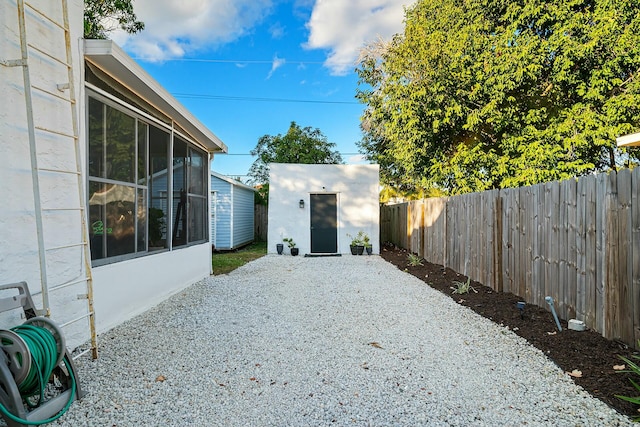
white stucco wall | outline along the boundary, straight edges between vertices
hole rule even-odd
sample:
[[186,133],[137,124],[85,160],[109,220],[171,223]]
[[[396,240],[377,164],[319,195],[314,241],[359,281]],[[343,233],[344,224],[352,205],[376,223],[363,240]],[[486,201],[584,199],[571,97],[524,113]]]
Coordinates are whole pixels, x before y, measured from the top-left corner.
[[[339,253],[350,253],[348,234],[354,236],[361,230],[370,236],[373,252],[379,254],[379,165],[326,165],[284,164],[272,163],[270,167],[269,207],[268,216],[268,253],[276,253],[276,244],[281,243],[283,237],[292,237],[300,249],[300,256],[311,252],[310,231],[310,194],[317,193],[337,194],[337,232]],[[299,208],[299,199],[305,200],[304,209]]]
[[[0,65],[0,91],[2,98],[0,105],[0,199],[4,201],[0,210],[0,285],[26,280],[37,307],[42,309],[41,285],[29,142],[27,130],[27,119],[22,66],[10,67]],[[43,216],[45,246],[49,248],[81,243],[81,217],[78,210],[47,211]],[[72,135],[71,107],[67,102],[34,90],[33,108],[36,125]],[[43,208],[67,208],[79,206],[79,194],[76,176],[42,173],[40,179]],[[75,154],[71,138],[38,132],[38,167],[75,170]],[[66,57],[64,31],[28,10],[27,15],[27,40],[31,43],[63,61]],[[82,248],[77,247],[48,251],[47,256],[47,268],[50,287],[84,276],[85,270],[81,255]],[[68,82],[66,67],[30,48],[29,70],[32,85],[68,98],[68,92],[59,92],[56,85]],[[21,58],[17,6],[14,0],[0,0],[0,60],[15,60]],[[77,295],[83,293],[83,284],[50,293],[51,319],[61,324],[77,317],[87,310],[86,300],[78,300]],[[83,1],[71,0],[69,4],[71,42],[74,70],[74,85],[78,99],[82,79],[80,63],[79,41],[82,37]],[[89,333],[86,322],[79,322],[64,329],[70,347],[89,339]],[[34,1],[35,6],[57,22],[62,22],[62,2]],[[4,315],[0,320],[0,328],[13,327],[18,319]]]
[[140,314],[174,294],[210,275],[211,257],[211,245],[207,243],[190,247],[93,268],[96,323],[98,332],[104,332]]

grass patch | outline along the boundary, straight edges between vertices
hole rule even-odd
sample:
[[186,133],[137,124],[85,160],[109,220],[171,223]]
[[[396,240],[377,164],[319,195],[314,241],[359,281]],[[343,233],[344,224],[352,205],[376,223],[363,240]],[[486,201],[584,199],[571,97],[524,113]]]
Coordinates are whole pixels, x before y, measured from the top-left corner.
[[266,255],[267,243],[265,242],[255,242],[241,249],[233,251],[216,253],[212,254],[212,260],[213,274],[215,275],[226,274],[251,261]]

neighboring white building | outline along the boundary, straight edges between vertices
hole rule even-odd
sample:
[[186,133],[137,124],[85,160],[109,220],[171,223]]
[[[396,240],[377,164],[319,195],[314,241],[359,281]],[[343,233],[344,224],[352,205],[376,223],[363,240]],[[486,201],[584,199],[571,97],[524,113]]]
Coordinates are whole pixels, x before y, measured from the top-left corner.
[[355,236],[360,230],[367,233],[373,246],[373,253],[379,254],[379,165],[332,165],[310,164],[270,164],[268,228],[268,253],[276,253],[276,244],[286,237],[293,238],[300,250],[300,254],[337,254],[350,253],[349,245],[351,240],[347,235]]
[[[69,0],[69,51],[66,47],[61,1],[39,2],[40,11],[26,7],[27,68],[23,67],[18,12],[15,1],[0,2],[0,91],[3,97],[0,109],[0,197],[4,200],[0,222],[0,284],[26,281],[38,307],[66,329],[68,347],[73,348],[91,338],[87,313],[93,303],[96,331],[103,332],[133,317],[210,274],[209,211],[210,165],[214,153],[227,151],[226,146],[112,41],[83,40],[83,1]],[[68,51],[72,58],[71,74],[66,67]],[[84,240],[90,249],[90,257],[85,257]],[[33,111],[33,126],[29,125],[29,111]],[[25,84],[25,76],[29,76],[31,84]],[[76,134],[79,147],[74,148]]]

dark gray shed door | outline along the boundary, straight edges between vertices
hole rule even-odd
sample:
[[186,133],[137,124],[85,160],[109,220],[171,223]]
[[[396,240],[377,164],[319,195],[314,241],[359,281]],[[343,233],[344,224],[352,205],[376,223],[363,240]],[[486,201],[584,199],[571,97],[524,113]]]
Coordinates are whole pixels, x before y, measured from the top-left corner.
[[311,253],[337,253],[337,196],[334,194],[310,194],[310,213],[311,235]]

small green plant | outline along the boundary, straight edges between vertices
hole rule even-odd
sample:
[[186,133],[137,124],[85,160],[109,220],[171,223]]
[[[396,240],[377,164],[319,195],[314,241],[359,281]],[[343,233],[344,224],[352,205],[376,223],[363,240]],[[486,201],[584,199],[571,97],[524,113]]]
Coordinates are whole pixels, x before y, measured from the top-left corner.
[[470,284],[470,278],[467,278],[469,279],[465,282],[453,281],[454,286],[450,288],[453,289],[452,294],[468,294],[471,289],[474,293],[477,293],[477,289],[476,291]]
[[348,233],[347,232],[347,237],[352,240],[351,241],[350,246],[365,246],[365,239],[368,243],[369,239],[368,235],[361,230],[362,231],[359,231],[355,237]]
[[[618,372],[634,373],[640,377],[640,366],[635,362],[623,356],[619,356],[629,367],[629,369],[620,371]],[[616,395],[617,398],[627,401],[636,405],[640,405],[640,396],[634,397],[624,396],[620,395]],[[632,379],[630,377],[630,381],[636,390],[640,391],[640,385]],[[633,355],[632,358],[640,362],[640,356],[636,355]],[[640,422],[640,416],[633,419],[636,422]],[[640,339],[638,343],[640,347]]]
[[421,258],[417,255],[413,254],[409,254],[408,257],[408,265],[411,266],[423,266],[422,258]]
[[370,244],[370,239],[369,237],[365,232],[363,236],[362,242],[366,249],[367,248],[371,248],[372,246],[371,242]]
[[287,247],[292,248],[296,247],[296,243],[294,242],[292,238],[283,238],[283,242],[284,242],[289,246]]

